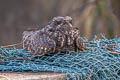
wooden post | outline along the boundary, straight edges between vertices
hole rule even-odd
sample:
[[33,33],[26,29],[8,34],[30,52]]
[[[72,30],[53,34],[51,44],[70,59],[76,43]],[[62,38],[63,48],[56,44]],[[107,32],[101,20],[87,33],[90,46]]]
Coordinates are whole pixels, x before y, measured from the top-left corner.
[[0,73],[0,80],[65,80],[65,78],[66,74],[64,73],[48,72],[8,72],[4,73]]

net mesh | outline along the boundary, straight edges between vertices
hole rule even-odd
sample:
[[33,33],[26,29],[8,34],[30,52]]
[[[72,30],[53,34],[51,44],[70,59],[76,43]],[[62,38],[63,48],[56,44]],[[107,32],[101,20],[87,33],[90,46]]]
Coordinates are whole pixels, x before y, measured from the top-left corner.
[[[11,48],[5,48],[1,46],[0,49],[0,71],[3,72],[38,72],[42,71],[59,72],[63,72],[67,74],[66,77],[69,80],[108,80],[120,80],[120,55],[118,54],[112,54],[109,49],[111,49],[111,51],[119,53],[120,51],[120,38],[116,38],[109,40],[105,37],[103,35],[103,39],[99,41],[98,39],[97,41],[97,37],[96,35],[92,41],[88,41],[86,38],[82,38],[85,42],[86,46],[90,48],[86,50],[78,52],[61,52],[53,54],[51,54],[40,57],[35,56],[23,49],[16,49],[15,47]],[[113,45],[116,46],[114,49]]]

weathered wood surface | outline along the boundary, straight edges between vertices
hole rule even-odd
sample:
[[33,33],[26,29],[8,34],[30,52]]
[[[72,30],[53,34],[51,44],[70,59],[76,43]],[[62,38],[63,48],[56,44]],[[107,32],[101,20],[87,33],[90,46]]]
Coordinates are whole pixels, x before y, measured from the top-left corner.
[[12,72],[13,73],[9,72],[10,73],[5,72],[7,73],[0,73],[0,80],[65,80],[65,76],[66,74],[65,73],[61,73],[49,72],[35,72],[37,73],[33,72],[16,72],[18,73]]

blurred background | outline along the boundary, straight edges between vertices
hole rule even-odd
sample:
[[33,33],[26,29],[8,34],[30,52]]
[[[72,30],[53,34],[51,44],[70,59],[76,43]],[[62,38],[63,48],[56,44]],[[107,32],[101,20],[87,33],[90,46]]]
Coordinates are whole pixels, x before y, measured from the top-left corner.
[[22,39],[22,32],[28,29],[29,28],[41,28],[48,24],[48,23],[53,17],[58,16],[72,16],[74,25],[78,27],[79,28],[81,32],[81,36],[84,36],[90,39],[96,34],[104,33],[107,37],[111,38],[119,36],[120,32],[120,25],[119,27],[120,19],[120,0],[0,0],[0,45],[6,45],[20,42]]

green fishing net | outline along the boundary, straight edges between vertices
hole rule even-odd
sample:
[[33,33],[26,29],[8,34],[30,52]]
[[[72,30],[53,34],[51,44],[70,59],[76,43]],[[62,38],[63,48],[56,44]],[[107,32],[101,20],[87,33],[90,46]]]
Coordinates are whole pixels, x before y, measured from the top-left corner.
[[[111,53],[112,52],[120,53],[120,38],[116,38],[108,40],[107,38],[103,36],[104,37],[100,40],[97,39],[97,37],[96,35],[92,41],[88,41],[86,38],[82,38],[88,48],[87,50],[83,51],[76,52],[72,51],[68,52],[61,52],[47,55],[39,57],[40,56],[35,56],[23,49],[16,49],[15,47],[11,48],[5,48],[1,46],[0,49],[0,71],[3,72],[38,72],[42,71],[57,72],[62,72],[66,73],[66,79],[71,80],[120,80],[120,55]],[[114,46],[116,47],[113,47]]]

